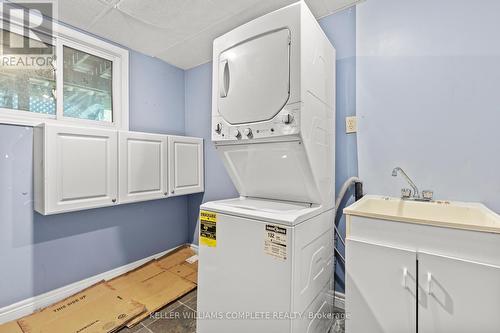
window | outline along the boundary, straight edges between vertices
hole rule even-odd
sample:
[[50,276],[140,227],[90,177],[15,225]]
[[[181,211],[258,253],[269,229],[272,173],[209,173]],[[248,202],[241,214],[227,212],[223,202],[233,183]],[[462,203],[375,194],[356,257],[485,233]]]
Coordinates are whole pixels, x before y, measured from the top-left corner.
[[[55,69],[52,64],[45,66],[34,66],[18,64],[14,61],[10,62],[4,61],[0,66],[0,108],[12,110],[28,111],[35,113],[52,115],[56,114],[56,98],[55,94],[56,84]],[[16,33],[0,30],[2,36],[9,34],[10,40],[18,39],[21,43],[28,39]],[[2,38],[2,51],[5,47],[7,42],[5,38]],[[54,49],[53,45],[46,46],[50,48],[52,53]],[[31,44],[37,41],[29,40]]]
[[113,121],[112,102],[112,61],[72,48],[64,46],[63,51],[64,66],[63,75],[64,80],[63,107],[63,113],[65,117],[111,122]]
[[[48,37],[52,44],[36,40],[29,34],[29,38],[22,35],[22,25],[12,22],[5,24],[0,17],[3,28],[9,27],[9,31],[0,30],[0,37],[4,36],[3,32],[6,31],[9,36],[0,40],[0,123],[27,125],[35,126],[43,122],[52,122],[111,127],[128,130],[128,51],[113,44],[103,41],[67,27],[53,23],[54,37]],[[26,42],[32,45],[39,43],[47,48],[39,55],[47,58],[50,53],[50,59],[41,66],[6,66],[13,55],[2,52],[8,42],[11,46],[13,41],[21,45]],[[30,54],[36,58],[39,54]]]

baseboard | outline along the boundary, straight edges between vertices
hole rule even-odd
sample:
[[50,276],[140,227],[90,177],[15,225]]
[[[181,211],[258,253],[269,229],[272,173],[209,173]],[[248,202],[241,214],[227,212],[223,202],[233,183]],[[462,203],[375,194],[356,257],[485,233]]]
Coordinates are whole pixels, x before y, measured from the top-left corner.
[[[10,321],[15,320],[32,313],[38,309],[48,306],[72,295],[102,280],[109,280],[136,268],[153,259],[158,258],[176,249],[176,247],[137,261],[91,277],[71,284],[48,292],[31,298],[26,299],[0,309],[0,324]],[[198,252],[198,246],[194,245],[191,245],[194,251]]]
[[335,297],[334,306],[337,308],[345,310],[345,293],[335,292]]

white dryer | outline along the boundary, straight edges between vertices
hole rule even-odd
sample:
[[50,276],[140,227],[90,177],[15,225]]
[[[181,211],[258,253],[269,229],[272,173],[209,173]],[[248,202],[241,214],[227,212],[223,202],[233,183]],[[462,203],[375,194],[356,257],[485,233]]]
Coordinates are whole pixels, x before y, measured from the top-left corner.
[[277,333],[326,333],[332,321],[332,300],[328,296],[332,277],[334,184],[335,72],[335,51],[304,2],[298,2],[252,21],[214,40],[213,60],[212,139],[241,198],[206,203],[201,206],[200,225],[198,312],[198,333],[256,332]]
[[244,196],[314,203],[328,210],[334,206],[335,88],[335,51],[316,20],[304,2],[298,2],[245,24],[216,39],[213,46],[212,123],[212,138],[239,193]]

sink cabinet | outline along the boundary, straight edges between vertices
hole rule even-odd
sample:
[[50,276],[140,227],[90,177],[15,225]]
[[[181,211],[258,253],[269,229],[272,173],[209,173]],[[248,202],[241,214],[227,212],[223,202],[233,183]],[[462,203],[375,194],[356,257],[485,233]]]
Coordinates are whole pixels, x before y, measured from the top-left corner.
[[479,231],[465,230],[347,215],[346,260],[346,312],[348,316],[346,323],[346,333],[380,332],[389,333],[416,332],[420,333],[443,332],[500,332],[500,257],[498,253],[500,246],[500,234]]
[[385,246],[352,240],[347,240],[346,258],[347,267],[346,276],[347,297],[346,312],[350,319],[345,322],[349,332],[391,333],[416,332],[416,299],[415,295],[416,287],[416,252],[395,247]]
[[419,314],[419,333],[450,332],[500,332],[500,267],[486,264],[423,252],[418,253],[420,295],[418,308]]

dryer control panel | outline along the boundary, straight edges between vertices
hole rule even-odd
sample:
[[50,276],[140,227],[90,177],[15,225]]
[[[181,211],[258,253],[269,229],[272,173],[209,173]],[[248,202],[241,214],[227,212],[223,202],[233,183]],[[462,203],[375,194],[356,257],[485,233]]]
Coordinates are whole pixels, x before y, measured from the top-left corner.
[[300,102],[295,105],[288,105],[272,119],[268,121],[240,124],[230,124],[221,116],[214,116],[212,120],[212,141],[246,141],[256,139],[262,139],[281,136],[298,134],[300,129],[299,122],[299,108]]

